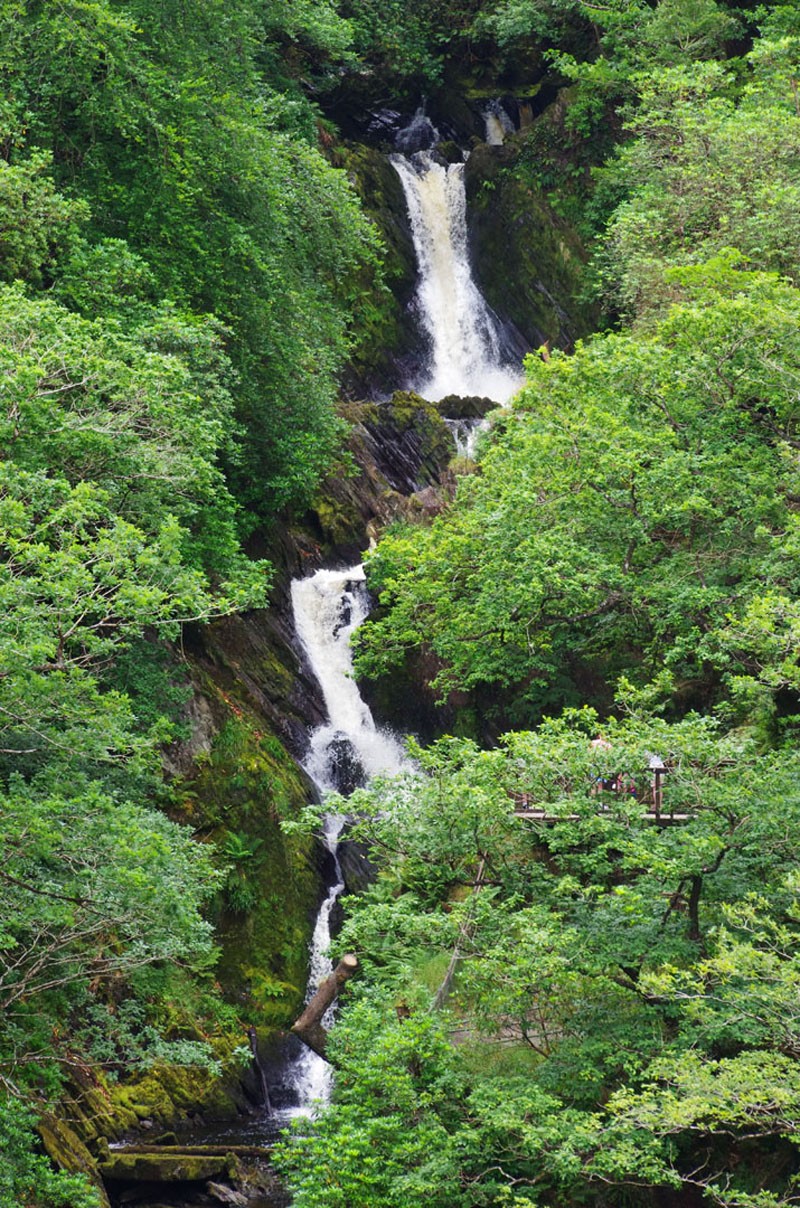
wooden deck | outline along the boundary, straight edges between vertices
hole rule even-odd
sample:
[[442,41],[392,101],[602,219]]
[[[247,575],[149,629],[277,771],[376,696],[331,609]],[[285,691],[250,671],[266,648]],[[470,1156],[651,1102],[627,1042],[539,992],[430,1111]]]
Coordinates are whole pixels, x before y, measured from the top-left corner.
[[[558,815],[548,814],[545,809],[526,806],[514,809],[514,816],[533,821],[537,821],[547,824],[554,824],[565,821],[578,821],[583,820],[591,816],[586,814],[562,814]],[[692,820],[696,815],[692,813],[675,812],[667,810],[656,811],[651,809],[639,815],[643,820],[658,826],[666,826],[682,824]],[[614,817],[616,812],[612,809],[599,809],[595,812],[598,817]]]

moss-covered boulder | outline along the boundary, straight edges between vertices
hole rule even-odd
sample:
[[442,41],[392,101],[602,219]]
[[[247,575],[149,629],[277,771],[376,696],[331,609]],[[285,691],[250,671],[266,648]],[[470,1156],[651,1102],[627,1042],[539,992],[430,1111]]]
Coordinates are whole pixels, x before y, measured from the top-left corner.
[[503,322],[514,324],[530,348],[545,343],[567,348],[593,328],[594,310],[581,299],[586,253],[575,227],[556,213],[530,173],[525,154],[527,132],[523,131],[499,147],[481,144],[472,152],[465,171],[470,221],[470,235],[475,277],[489,303]]
[[454,438],[436,405],[411,392],[395,392],[388,401],[380,403],[353,403],[342,405],[342,415],[351,423],[348,457],[322,484],[306,522],[316,532],[322,557],[336,553],[357,559],[375,533],[396,519],[438,512],[450,496],[452,483],[448,468],[456,452]]
[[243,1027],[239,1033],[235,1029],[226,1036],[209,1037],[213,1052],[222,1065],[222,1074],[203,1067],[184,1067],[162,1063],[149,1070],[111,1085],[109,1092],[110,1109],[116,1122],[116,1130],[107,1134],[111,1137],[134,1136],[143,1131],[152,1136],[172,1126],[185,1125],[197,1117],[209,1122],[229,1120],[248,1110],[250,1104],[241,1086],[242,1068],[235,1051],[246,1040]]
[[363,393],[375,394],[388,391],[403,373],[402,367],[419,343],[419,335],[409,306],[415,290],[417,272],[416,259],[405,200],[400,179],[384,152],[371,147],[359,144],[343,144],[335,151],[334,162],[345,169],[361,200],[365,212],[375,225],[383,243],[383,268],[385,287],[362,300],[358,316],[356,332],[357,340],[344,386],[351,398]]
[[454,451],[452,435],[443,420],[438,407],[413,392],[396,391],[390,400],[377,408],[373,420],[368,420],[364,425],[376,440],[375,459],[390,485],[401,493],[410,494],[439,482]]
[[58,1168],[67,1172],[83,1174],[93,1186],[98,1197],[100,1208],[110,1208],[110,1202],[99,1174],[94,1156],[76,1131],[61,1117],[51,1113],[45,1113],[39,1120],[38,1129],[45,1151]]
[[473,396],[448,395],[439,400],[436,405],[440,414],[447,419],[468,420],[481,420],[491,411],[497,408],[497,402],[487,397]]
[[215,1177],[235,1177],[237,1168],[235,1156],[228,1154],[209,1155],[187,1152],[179,1153],[127,1152],[121,1150],[110,1153],[107,1159],[99,1164],[99,1170],[104,1180],[110,1183],[144,1183],[151,1184],[199,1183]]
[[[310,839],[285,836],[280,823],[292,817],[309,799],[312,788],[293,757],[269,725],[268,718],[255,708],[247,690],[249,676],[259,679],[256,651],[243,645],[239,663],[232,647],[207,634],[204,659],[195,666],[199,687],[215,713],[217,725],[208,753],[197,762],[194,778],[181,790],[178,816],[203,837],[214,842],[227,869],[226,882],[212,913],[221,954],[215,975],[226,996],[247,1024],[285,1026],[291,1023],[303,997],[307,970],[307,947],[321,891],[315,844]],[[285,673],[276,657],[271,669],[277,681]],[[217,675],[209,674],[208,659],[217,662]]]

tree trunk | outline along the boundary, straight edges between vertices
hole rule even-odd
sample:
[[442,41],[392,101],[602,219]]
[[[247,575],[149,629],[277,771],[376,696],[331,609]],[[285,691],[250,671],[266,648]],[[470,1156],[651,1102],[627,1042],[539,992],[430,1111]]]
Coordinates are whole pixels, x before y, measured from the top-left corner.
[[688,938],[695,943],[702,945],[702,935],[699,920],[699,906],[703,885],[703,880],[701,876],[696,874],[691,877],[691,888],[688,903],[689,924],[688,931]]
[[328,1035],[327,1031],[322,1024],[322,1020],[327,1010],[335,1000],[346,981],[353,976],[358,967],[357,957],[353,954],[346,954],[333,972],[321,985],[305,1007],[301,1015],[292,1026],[291,1030],[295,1035],[320,1056],[324,1058]]

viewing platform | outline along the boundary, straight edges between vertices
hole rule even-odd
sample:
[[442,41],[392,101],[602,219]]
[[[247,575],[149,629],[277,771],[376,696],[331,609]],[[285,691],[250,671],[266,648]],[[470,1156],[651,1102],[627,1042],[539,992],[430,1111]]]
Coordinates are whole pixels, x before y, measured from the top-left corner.
[[[638,816],[642,820],[662,827],[685,823],[696,817],[696,813],[671,807],[665,798],[663,778],[668,769],[659,755],[652,755],[646,770],[636,776],[625,773],[597,776],[586,789],[588,796],[595,804],[594,814],[598,816],[614,817],[621,802],[634,802],[646,807]],[[529,793],[511,793],[515,816],[552,825],[564,821],[577,821],[590,817],[588,813],[557,814],[548,812],[548,807],[533,800]],[[602,739],[595,739],[591,745],[601,750],[609,745]]]
[[[555,824],[566,821],[578,821],[587,819],[590,815],[577,813],[565,814],[548,814],[547,809],[532,803],[526,804],[515,804],[514,815],[532,821],[537,821],[547,824]],[[674,811],[667,809],[657,810],[651,807],[638,816],[644,821],[662,827],[686,823],[696,817],[696,813]],[[614,817],[615,813],[613,806],[599,807],[595,811],[596,816],[605,817]]]

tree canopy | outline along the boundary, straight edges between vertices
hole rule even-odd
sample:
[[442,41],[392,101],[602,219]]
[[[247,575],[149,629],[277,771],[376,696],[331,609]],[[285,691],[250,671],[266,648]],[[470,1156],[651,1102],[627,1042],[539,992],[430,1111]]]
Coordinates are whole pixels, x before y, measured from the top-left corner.
[[666,669],[674,678],[677,697],[710,705],[736,677],[762,674],[744,637],[745,617],[769,599],[794,594],[795,407],[797,300],[794,290],[771,278],[724,268],[729,297],[714,290],[714,264],[699,291],[689,279],[672,285],[685,298],[649,333],[599,336],[571,355],[529,360],[527,384],[509,413],[499,416],[482,458],[480,474],[462,480],[455,505],[429,528],[406,529],[386,537],[369,561],[369,574],[386,613],[365,628],[359,665],[366,670],[395,666],[410,647],[431,650],[441,668],[434,683],[443,691],[498,685],[520,703],[507,716],[533,719],[558,705],[602,695],[623,672],[644,685]]
[[[637,712],[605,724],[586,708],[545,723],[535,732],[511,732],[490,752],[467,740],[445,739],[417,755],[419,770],[357,792],[348,805],[358,819],[355,830],[381,865],[377,883],[352,906],[337,948],[360,953],[366,976],[332,1036],[337,1085],[332,1109],[284,1145],[282,1160],[300,1206],[374,1203],[398,1208],[427,1199],[442,1205],[608,1202],[602,1189],[644,1196],[648,1188],[699,1189],[720,1206],[790,1203],[796,1148],[796,1067],[797,857],[793,840],[799,803],[796,753],[759,753],[757,744],[696,716],[672,725]],[[664,798],[673,826],[653,822],[650,760],[655,750],[666,765]],[[517,813],[521,805],[547,814],[538,822]]]
[[581,164],[583,219],[595,235],[591,287],[605,300],[609,328],[565,353],[546,348],[528,358],[526,384],[510,407],[495,413],[475,463],[437,519],[394,527],[368,557],[368,579],[379,605],[357,640],[362,675],[426,677],[469,738],[445,736],[427,748],[411,743],[416,769],[358,791],[345,807],[379,871],[375,883],[350,903],[336,951],[358,953],[363,980],[352,982],[330,1046],[338,1077],[331,1109],[286,1140],[278,1157],[300,1208],[345,1204],[472,1206],[714,1204],[722,1208],[778,1208],[797,1199],[797,720],[797,314],[795,223],[798,13],[796,5],[508,3],[482,6],[473,25],[515,54],[535,44],[574,84],[561,106],[584,137],[615,121],[621,143],[589,177]]
[[318,149],[315,115],[283,61],[287,45],[320,65],[344,52],[350,28],[329,5],[171,4],[92,2],[29,6],[10,0],[0,8],[0,71],[10,83],[3,114],[0,204],[9,216],[2,276],[55,285],[67,302],[95,318],[98,289],[127,314],[140,292],[197,314],[213,313],[225,327],[226,351],[236,371],[233,393],[237,423],[225,461],[240,497],[258,512],[307,499],[337,445],[340,430],[334,413],[335,381],[349,346],[348,324],[370,265],[375,268],[375,239],[342,172],[332,169]]
[[[221,1020],[208,903],[223,883],[225,855],[170,818],[162,749],[176,734],[181,626],[265,605],[273,567],[247,555],[276,521],[305,507],[343,440],[336,385],[364,322],[380,316],[381,245],[339,160],[319,99],[343,86],[380,106],[437,89],[443,108],[524,87],[527,117],[484,192],[516,174],[523,205],[573,221],[587,242],[586,291],[603,310],[603,329],[567,352],[544,348],[527,359],[527,382],[512,407],[495,414],[479,455],[436,520],[394,527],[368,557],[368,579],[380,605],[359,641],[360,673],[421,672],[464,734],[411,749],[416,768],[337,802],[379,869],[374,883],[350,905],[337,949],[358,951],[362,969],[330,1042],[337,1076],[333,1105],[284,1141],[277,1154],[298,1208],[530,1208],[534,1205],[715,1203],[720,1208],[775,1208],[797,1202],[798,1022],[798,553],[799,7],[704,0],[385,0],[58,0],[0,0],[0,1093],[1,1203],[92,1208],[83,1180],[51,1171],[33,1142],[34,1113],[86,1064],[115,1075],[159,1061],[214,1064],[196,1026]],[[228,831],[227,859],[247,861],[263,840]],[[652,764],[665,768],[663,814],[657,813]],[[234,875],[228,901],[246,903],[248,886]]]

